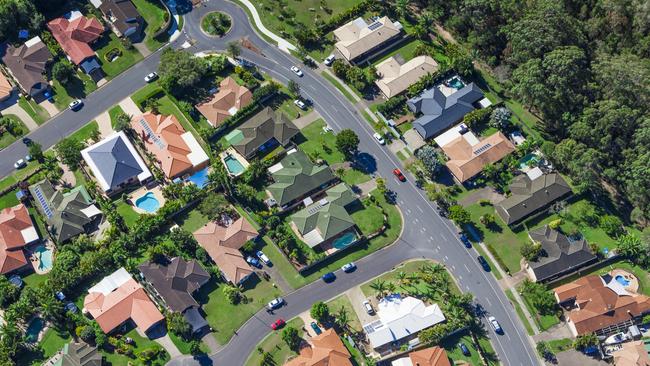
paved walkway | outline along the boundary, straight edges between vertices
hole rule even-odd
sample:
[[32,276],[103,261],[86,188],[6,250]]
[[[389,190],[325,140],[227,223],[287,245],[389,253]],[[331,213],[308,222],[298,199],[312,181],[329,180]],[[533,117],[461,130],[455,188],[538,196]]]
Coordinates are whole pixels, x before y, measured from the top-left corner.
[[154,339],[154,341],[161,345],[170,355],[172,359],[176,357],[178,357],[182,356],[182,354],[178,349],[174,343],[172,341],[168,334],[165,334],[164,336]]
[[13,95],[7,100],[0,103],[0,110],[4,115],[11,114],[15,115],[25,124],[27,128],[31,131],[39,127],[38,125],[27,112],[20,107],[18,103],[18,94],[13,92]]
[[114,132],[112,128],[110,116],[108,112],[103,112],[103,113],[96,117],[95,120],[97,121],[99,128],[100,133],[102,137],[106,137],[113,133]]
[[362,183],[355,185],[356,189],[360,190],[360,195],[362,196],[366,196],[377,187],[376,180],[372,179],[370,181]]
[[558,339],[573,338],[573,335],[567,324],[562,321],[558,324],[557,324],[549,329],[533,336],[534,341],[538,342],[541,341],[549,341]]
[[255,6],[248,0],[240,0],[240,2],[246,6],[251,13],[253,17],[254,22],[258,30],[273,40],[278,43],[278,48],[288,53],[292,50],[297,50],[296,46],[291,43],[283,38],[282,38],[266,28],[262,22]]
[[128,115],[132,117],[141,114],[142,112],[135,103],[130,97],[128,97],[118,103],[124,112]]
[[59,166],[63,169],[63,173],[60,180],[67,184],[71,187],[74,187],[76,184],[76,177],[75,177],[73,172],[68,168],[68,166],[62,163],[59,163]]
[[205,333],[203,337],[201,339],[208,347],[209,348],[211,353],[215,353],[222,349],[224,347],[218,343],[215,338],[213,333],[209,332],[210,333]]
[[[361,101],[361,99],[345,82],[340,79],[332,72],[327,68],[322,67],[322,69],[324,73],[326,73],[331,77],[338,81],[339,83],[353,98],[357,102]],[[366,105],[367,104],[363,104],[364,109]]]
[[50,116],[50,117],[55,115],[59,113],[60,112],[58,108],[51,102],[46,99],[43,100],[43,101],[38,104],[45,109]]
[[293,121],[294,124],[301,130],[316,120],[322,117],[319,112],[318,112],[314,110],[313,111],[301,117],[294,120]]

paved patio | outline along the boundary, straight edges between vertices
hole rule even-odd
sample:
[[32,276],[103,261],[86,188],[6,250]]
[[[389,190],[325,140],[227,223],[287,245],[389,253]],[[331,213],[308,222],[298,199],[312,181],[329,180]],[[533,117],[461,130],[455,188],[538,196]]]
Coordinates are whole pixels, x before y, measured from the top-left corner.
[[414,151],[421,147],[425,145],[426,143],[415,129],[410,129],[403,134],[404,140],[405,138],[406,143],[412,151]]

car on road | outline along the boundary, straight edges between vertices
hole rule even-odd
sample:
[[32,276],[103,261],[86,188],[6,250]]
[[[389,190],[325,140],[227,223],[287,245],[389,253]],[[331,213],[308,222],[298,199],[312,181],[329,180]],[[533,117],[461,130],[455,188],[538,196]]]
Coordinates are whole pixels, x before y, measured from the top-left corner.
[[152,72],[148,74],[144,77],[145,82],[149,83],[157,79],[158,78],[158,74],[156,72]]
[[251,265],[257,268],[262,268],[262,266],[258,259],[255,258],[251,256],[248,256],[246,259],[247,262]]
[[464,233],[460,233],[459,238],[462,243],[463,243],[466,248],[471,248],[472,246],[471,242],[469,240],[465,234]]
[[367,313],[367,314],[372,315],[375,313],[374,309],[368,300],[364,300],[363,303],[364,308]]
[[320,335],[322,332],[322,331],[318,325],[317,324],[317,323],[312,321],[310,324],[311,328],[313,329],[316,334],[316,335]]
[[242,58],[238,58],[237,60],[240,66],[248,68],[252,68],[256,65],[252,62],[248,60]]
[[404,182],[407,180],[399,168],[395,168],[393,171],[393,173],[397,178],[399,181]]
[[283,319],[280,318],[275,321],[275,322],[271,324],[271,328],[274,330],[277,330],[282,328],[286,323]]
[[346,264],[345,264],[341,267],[342,271],[346,272],[347,273],[354,271],[356,269],[356,265],[354,262],[350,262]]
[[336,275],[332,272],[328,272],[322,276],[322,280],[327,283],[333,282],[336,278]]
[[335,55],[332,54],[325,58],[324,63],[327,66],[331,66],[333,63],[335,59]]
[[279,297],[272,300],[267,304],[267,308],[271,310],[276,309],[280,307],[284,304],[284,299],[280,297]]
[[488,319],[489,322],[497,334],[503,334],[503,330],[500,325],[499,323],[494,316],[490,316]]
[[373,136],[377,142],[381,145],[383,145],[385,144],[385,140],[384,139],[380,134],[376,132],[376,133],[373,134]]
[[256,252],[256,255],[259,259],[261,261],[268,266],[271,265],[271,261],[261,250]]
[[25,161],[29,162],[33,160],[32,156],[28,154],[29,155],[26,155],[24,159],[25,159]]
[[459,343],[458,346],[458,347],[461,351],[463,355],[469,357],[471,354],[467,346],[463,343]]
[[296,66],[292,66],[291,69],[291,71],[295,73],[297,76],[302,77],[304,75],[302,71]]
[[303,110],[305,110],[307,109],[307,105],[301,100],[300,99],[296,99],[295,101],[294,99],[294,104],[299,108]]
[[69,103],[69,109],[73,111],[77,111],[78,110],[83,106],[83,102],[81,100],[77,99]]
[[24,168],[27,164],[24,159],[20,159],[14,163],[14,168],[19,169]]
[[31,145],[33,141],[28,137],[24,137],[23,139],[22,137],[22,142],[26,145]]
[[485,258],[481,255],[480,254],[477,258],[477,259],[479,263],[487,273],[488,272],[492,269],[491,268],[489,264]]

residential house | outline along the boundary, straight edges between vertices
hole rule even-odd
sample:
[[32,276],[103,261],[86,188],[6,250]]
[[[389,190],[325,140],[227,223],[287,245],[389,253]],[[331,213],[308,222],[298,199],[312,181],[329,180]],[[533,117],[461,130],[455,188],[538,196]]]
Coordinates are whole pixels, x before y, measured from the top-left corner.
[[[295,206],[303,200],[321,192],[328,188],[335,179],[330,169],[327,165],[315,165],[304,152],[292,148],[281,161],[268,169],[272,176],[274,183],[268,186],[266,190],[269,195],[283,211]],[[305,205],[311,204],[311,199],[307,199]]]
[[358,202],[358,197],[349,189],[345,183],[341,183],[332,187],[325,192],[326,196],[292,215],[291,218],[291,226],[298,238],[312,248],[319,246],[323,249],[325,245],[346,234],[350,233],[356,237],[355,226],[355,222],[349,214],[346,208],[354,203]]
[[74,10],[63,17],[56,18],[47,23],[48,28],[63,50],[71,62],[82,69],[87,74],[92,74],[100,69],[100,65],[90,44],[94,43],[101,36],[104,31],[104,27],[96,18],[83,16],[79,11]]
[[167,263],[162,264],[150,262],[145,262],[138,267],[142,277],[153,289],[157,297],[161,299],[170,311],[181,313],[192,328],[194,334],[206,329],[209,325],[199,311],[200,307],[199,303],[194,299],[193,294],[210,280],[210,274],[195,260],[187,261],[180,257],[174,257]]
[[436,346],[410,352],[407,357],[399,358],[391,362],[391,366],[451,366],[452,364],[449,360],[449,358],[444,348]]
[[267,107],[250,118],[236,129],[225,136],[226,141],[232,145],[239,153],[247,159],[251,158],[258,153],[267,153],[272,150],[278,145],[287,146],[295,136],[299,134],[299,129],[280,111],[275,111],[269,107]]
[[530,278],[534,281],[539,282],[545,282],[573,272],[583,267],[596,262],[598,258],[591,250],[586,240],[581,237],[576,239],[568,237],[559,231],[552,229],[547,225],[545,225],[536,229],[529,231],[529,237],[535,243],[539,243],[542,249],[541,253],[537,259],[526,264],[526,269]]
[[14,87],[2,72],[0,70],[0,102],[7,100],[14,93],[12,92],[16,89]]
[[631,292],[627,289],[611,275],[607,274],[602,276],[596,275],[589,275],[553,289],[557,303],[567,309],[566,317],[569,328],[574,336],[592,333],[605,336],[625,329],[638,321],[645,315],[650,313],[650,298],[644,295]]
[[367,58],[380,49],[385,47],[402,36],[402,25],[398,22],[391,21],[388,17],[384,16],[375,19],[369,24],[361,17],[351,21],[333,31],[336,42],[335,47],[347,61],[352,63],[362,61]]
[[612,353],[611,355],[613,359],[613,364],[617,366],[650,366],[650,359],[648,347],[649,346],[648,341],[638,340],[620,344],[620,349]]
[[437,304],[427,305],[421,300],[413,297],[408,297],[402,298],[397,294],[386,297],[380,300],[377,307],[377,315],[379,319],[362,326],[373,349],[380,354],[384,354],[394,350],[400,349],[400,345],[415,338],[420,331],[445,321],[446,319],[440,308]]
[[27,41],[22,45],[16,48],[11,45],[6,43],[0,46],[0,56],[3,62],[24,93],[33,97],[38,96],[50,87],[45,77],[46,66],[52,55],[47,47],[38,36],[36,36]]
[[118,37],[127,37],[138,40],[142,33],[143,19],[134,5],[130,0],[100,0],[101,4],[97,7],[102,13],[105,21],[107,22]]
[[231,77],[227,77],[220,82],[218,91],[207,101],[196,105],[197,110],[203,115],[212,126],[216,128],[220,127],[223,122],[231,116],[235,115],[239,110],[249,105],[253,100],[251,91],[244,86],[240,85]]
[[0,274],[7,274],[21,269],[29,263],[23,251],[26,246],[39,240],[39,235],[27,209],[22,203],[16,206],[5,208],[0,211]]
[[94,203],[92,199],[83,185],[78,186],[67,192],[56,190],[48,180],[43,180],[29,187],[29,190],[36,203],[36,207],[46,219],[48,225],[48,229],[55,240],[60,243],[66,242],[76,236],[84,233],[88,234],[96,230],[101,218],[101,212]]
[[544,173],[538,168],[534,168],[526,173],[515,177],[510,186],[511,195],[495,205],[495,209],[497,213],[507,225],[513,225],[534,214],[542,211],[554,202],[572,195],[572,190],[568,184],[559,173]]
[[141,139],[147,151],[155,156],[155,161],[167,178],[171,179],[195,172],[206,167],[209,162],[209,158],[197,140],[191,132],[186,132],[183,127],[174,115],[165,116],[148,112],[139,116],[134,116],[131,122],[131,127]]
[[352,362],[350,361],[351,355],[333,328],[329,328],[320,334],[310,338],[307,346],[301,348],[299,354],[294,358],[285,363],[284,366],[315,366],[319,365],[336,366],[353,366]]
[[457,90],[442,86],[436,86],[426,90],[419,95],[407,101],[407,106],[414,114],[418,115],[417,119],[413,121],[413,126],[422,138],[426,140],[432,138],[449,129],[463,119],[465,115],[474,110],[476,103],[484,98],[483,92],[473,82]]
[[256,229],[243,216],[226,226],[211,221],[195,231],[193,234],[198,243],[204,248],[221,271],[224,278],[228,281],[234,284],[238,284],[242,283],[254,273],[239,250],[247,241],[256,239],[259,234]]
[[89,289],[84,301],[84,307],[83,312],[91,315],[107,335],[128,321],[132,321],[141,332],[146,333],[163,321],[164,317],[139,283],[134,280],[125,268],[120,268]]
[[78,343],[76,342],[71,342],[65,344],[61,350],[59,358],[51,366],[102,366],[103,362],[103,357],[96,347],[83,342]]
[[104,191],[106,195],[110,196],[121,191],[130,185],[135,184],[141,184],[152,178],[151,173],[142,159],[123,131],[120,131],[109,136],[99,142],[88,147],[81,151],[81,155],[99,184],[100,188]]
[[418,56],[406,62],[402,58],[391,57],[377,65],[376,69],[379,76],[375,83],[385,97],[388,98],[398,95],[407,90],[408,87],[418,81],[424,76],[428,74],[432,74],[438,71],[439,67],[437,63],[432,57],[424,55],[425,56]]
[[480,173],[485,166],[497,162],[514,151],[515,147],[502,132],[497,132],[483,139],[479,139],[462,124],[442,134],[435,139],[436,143],[440,146],[448,158],[446,165],[455,178],[461,183],[465,182]]

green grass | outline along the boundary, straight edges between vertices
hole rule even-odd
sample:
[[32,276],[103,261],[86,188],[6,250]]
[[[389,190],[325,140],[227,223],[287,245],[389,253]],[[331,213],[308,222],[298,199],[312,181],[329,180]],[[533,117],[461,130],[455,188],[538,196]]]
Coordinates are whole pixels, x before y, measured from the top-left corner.
[[140,215],[134,211],[132,207],[122,200],[118,198],[115,202],[117,208],[117,212],[124,218],[124,220],[128,227],[132,227]]
[[49,277],[47,274],[43,275],[38,274],[34,273],[30,273],[29,275],[25,276],[22,278],[25,283],[25,286],[35,288],[39,286],[46,281]]
[[[162,348],[162,347],[154,341],[140,336],[135,328],[124,335],[125,337],[129,337],[133,339],[135,344],[134,353],[136,355],[143,350],[156,346]],[[104,350],[100,351],[104,355],[107,362],[112,365],[125,365],[129,364],[140,365],[144,364],[136,358],[132,359],[127,357],[127,356],[116,353],[110,353]],[[163,349],[164,357],[155,361],[150,365],[165,365],[170,358],[167,352]]]
[[397,154],[397,156],[400,160],[401,161],[405,161],[407,158],[402,151],[397,151],[396,156]]
[[131,98],[134,103],[140,107],[148,97],[154,94],[159,92],[164,93],[157,80],[153,82],[149,83],[131,95]]
[[26,365],[39,366],[56,353],[67,343],[72,340],[70,336],[67,332],[60,332],[54,328],[50,327],[44,334],[42,339],[37,346],[36,350],[28,352],[24,352],[18,355],[18,365]]
[[562,338],[564,339],[560,339],[552,340],[547,342],[549,346],[554,353],[557,353],[571,349],[573,349],[573,339],[567,338]]
[[96,83],[87,75],[78,71],[71,81],[65,86],[55,79],[52,82],[52,87],[54,94],[54,103],[57,109],[62,110],[68,108],[68,104],[75,99],[80,99],[84,98],[97,89]]
[[156,0],[133,0],[133,2],[139,12],[143,17],[147,24],[145,30],[145,37],[144,42],[148,49],[153,52],[162,46],[164,44],[152,36],[164,25],[166,10],[160,2]]
[[492,273],[497,280],[499,280],[503,278],[500,272],[497,270],[495,265],[490,258],[486,253],[482,247],[480,245],[474,244],[474,248],[476,249],[478,253],[484,257],[490,266],[491,270],[490,272]]
[[[281,339],[282,330],[278,331],[274,331],[263,339],[255,348],[249,356],[244,365],[247,366],[256,366],[261,365],[262,354],[257,351],[258,347],[262,349],[266,352],[270,352],[273,357],[274,363],[276,365],[283,365],[292,356],[296,354],[296,353],[289,349],[286,343]],[[291,326],[298,330],[298,334],[302,337],[304,333],[302,329],[305,325],[302,319],[297,317],[288,321],[286,327]]]
[[[364,295],[368,297],[374,296],[375,292],[371,287],[372,282],[377,281],[393,282],[399,290],[398,280],[397,277],[399,272],[403,272],[409,275],[418,272],[422,266],[435,263],[430,260],[416,260],[403,263],[395,267],[392,271],[384,273],[376,278],[361,285],[360,288]],[[416,292],[423,293],[427,292],[427,285],[424,281],[420,281],[407,286],[408,288],[412,288],[416,290]],[[459,293],[460,292],[452,278],[451,274],[448,273],[450,280],[450,288],[452,292]]]
[[[461,333],[451,337],[447,337],[440,345],[446,350],[448,357],[455,361],[464,361],[469,363],[474,366],[479,366],[483,365],[477,347],[474,343],[472,337],[466,332]],[[479,343],[484,352],[495,354],[488,339],[484,338],[479,338]],[[458,347],[458,343],[464,343],[470,351],[470,356],[465,356]],[[488,365],[498,365],[498,362],[488,361]]]
[[98,123],[95,121],[91,121],[69,136],[69,138],[73,138],[79,141],[86,141],[90,139],[93,134],[95,134],[95,131],[98,131],[99,129]]
[[595,267],[588,271],[584,271],[578,272],[554,284],[555,287],[574,281],[581,277],[593,274],[603,275],[615,269],[622,269],[632,273],[636,276],[639,282],[639,287],[638,292],[650,297],[650,275],[642,268],[626,260],[621,260],[602,267]]
[[272,242],[271,239],[265,236],[258,246],[260,250],[264,251],[280,274],[293,290],[308,284],[308,281],[302,276],[301,276],[295,268]]
[[11,134],[7,131],[3,133],[0,137],[0,150],[8,146],[21,137],[29,132],[29,130],[25,124],[21,120],[18,116],[11,114],[6,114],[2,116],[8,118],[13,121],[18,125],[20,129],[20,133],[15,135]]
[[357,332],[362,332],[362,326],[358,318],[351,302],[349,298],[345,293],[328,302],[326,303],[329,307],[331,314],[336,314],[342,307],[346,310],[349,316],[350,321],[348,324],[349,327]]
[[294,103],[294,99],[288,96],[278,108],[281,111],[285,114],[292,120],[296,119],[300,116],[303,116],[309,113],[311,109],[311,107],[304,111],[298,108]]
[[[168,332],[168,334],[170,338],[174,344],[182,354],[190,354],[190,342],[187,341],[178,336],[177,336],[172,332]],[[208,346],[201,342],[200,347],[201,351],[206,354],[210,352]]]
[[343,86],[340,82],[328,73],[326,72],[322,72],[321,75],[323,77],[335,86],[351,103],[356,103],[357,99],[345,88]]
[[[222,36],[229,32],[232,26],[232,18],[227,14],[222,12],[216,11],[205,14],[201,20],[201,29],[206,33],[213,36]],[[213,26],[213,22],[218,22],[217,27]]]
[[[107,32],[94,46],[97,54],[102,66],[101,67],[106,76],[106,79],[110,80],[132,66],[136,63],[143,59],[143,57],[136,48],[132,47],[129,51],[122,44],[119,38],[112,32]],[[107,53],[115,49],[119,50],[121,54],[118,58],[111,62],[106,57]]]
[[383,216],[381,208],[375,205],[366,199],[362,201],[360,209],[351,213],[351,216],[357,226],[364,235],[369,235],[379,230],[383,224]]
[[120,105],[116,105],[111,108],[108,111],[109,116],[111,121],[111,127],[115,129],[115,125],[117,118],[117,116],[124,112]]
[[377,60],[373,60],[373,64],[375,66],[389,58],[398,54],[401,55],[404,61],[408,61],[415,57],[415,51],[418,46],[424,42],[417,40],[412,40],[412,41],[405,43],[398,48],[388,53],[384,54]]
[[194,209],[178,216],[175,220],[177,224],[187,231],[191,233],[195,231],[201,227],[209,221],[208,217],[204,216],[198,209]]
[[526,330],[529,335],[534,335],[534,331],[527,318],[519,303],[515,298],[513,294],[511,289],[507,289],[505,292],[506,295],[514,307],[516,312],[524,326]]
[[32,99],[28,100],[22,95],[18,101],[19,106],[39,125],[43,124],[46,121],[50,118],[49,114],[44,108],[39,105]]
[[549,329],[560,322],[560,319],[555,315],[543,315],[534,307],[532,303],[528,298],[526,293],[521,293],[520,291],[520,295],[524,301],[526,307],[540,330],[541,331],[545,331]]

